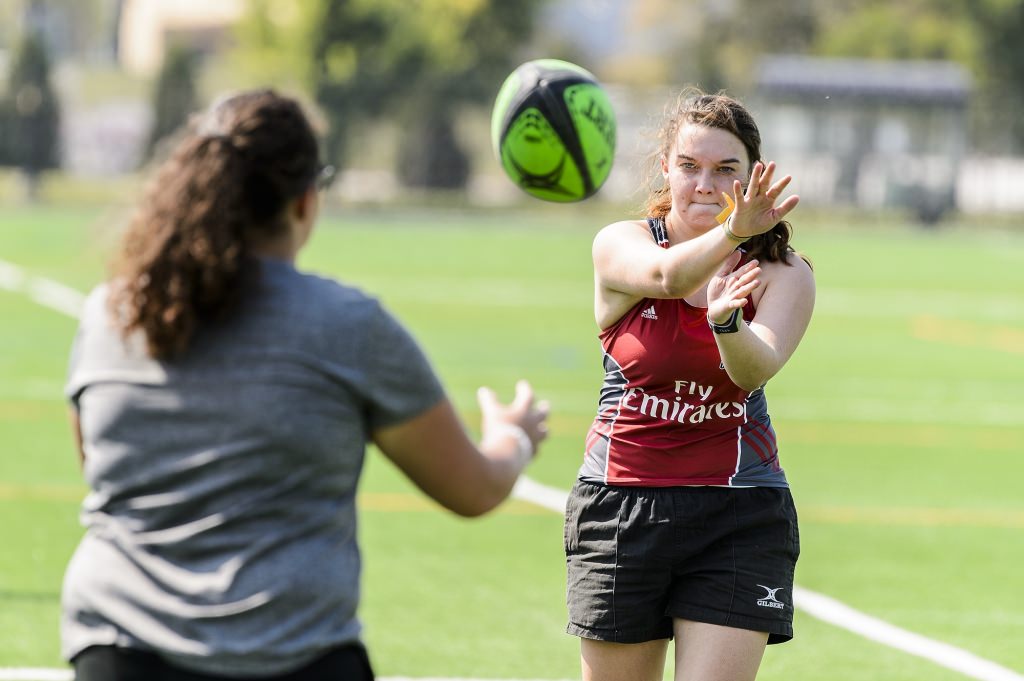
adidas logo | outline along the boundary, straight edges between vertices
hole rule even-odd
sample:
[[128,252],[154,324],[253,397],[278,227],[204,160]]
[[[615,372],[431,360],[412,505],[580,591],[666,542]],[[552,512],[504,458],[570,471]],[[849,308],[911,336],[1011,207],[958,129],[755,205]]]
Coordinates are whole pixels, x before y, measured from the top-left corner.
[[650,307],[642,311],[641,316],[646,319],[657,320],[658,318],[653,304]]

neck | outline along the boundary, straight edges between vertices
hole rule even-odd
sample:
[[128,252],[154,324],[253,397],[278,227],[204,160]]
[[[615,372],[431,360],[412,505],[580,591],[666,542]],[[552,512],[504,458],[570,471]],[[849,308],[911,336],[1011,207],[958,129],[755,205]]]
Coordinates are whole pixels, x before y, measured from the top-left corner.
[[689,225],[679,216],[675,214],[670,210],[664,219],[670,244],[674,244],[690,240],[703,234],[708,230],[703,230],[695,229]]
[[287,232],[274,238],[261,241],[257,243],[253,243],[250,248],[252,255],[259,257],[266,257],[294,263],[297,250],[294,245],[291,233]]

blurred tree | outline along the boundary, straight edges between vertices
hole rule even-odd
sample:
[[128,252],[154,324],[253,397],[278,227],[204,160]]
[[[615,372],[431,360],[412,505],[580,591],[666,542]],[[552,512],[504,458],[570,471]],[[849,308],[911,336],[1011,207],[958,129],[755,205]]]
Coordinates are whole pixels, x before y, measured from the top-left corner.
[[98,58],[109,60],[113,57],[111,50],[113,21],[122,0],[3,0],[0,4],[0,50],[17,43],[17,37],[24,32],[35,31],[43,38],[55,63],[69,57],[88,63]]
[[858,0],[835,0],[820,7],[822,29],[813,50],[821,55],[897,59],[931,59],[950,60],[964,65],[973,75],[976,92],[970,101],[971,143],[975,150],[1003,154],[1024,152],[1024,120],[1018,114],[1024,103],[1024,0]]
[[950,60],[969,65],[977,63],[977,27],[968,15],[971,4],[958,0],[834,0],[829,3],[821,3],[817,8],[820,29],[811,49],[818,55],[886,59],[917,59]]
[[975,69],[975,75],[981,86],[977,131],[982,145],[1000,153],[1024,151],[1024,121],[1019,113],[1024,107],[1024,0],[978,0],[967,4],[966,11],[977,27],[983,66]]
[[455,119],[466,104],[489,104],[504,78],[519,63],[517,47],[530,39],[533,10],[541,0],[418,0],[413,11],[408,0],[313,0],[301,4],[285,0],[251,0],[248,13],[238,30],[239,46],[235,58],[246,73],[258,72],[262,82],[282,86],[299,86],[311,92],[329,122],[325,147],[327,158],[341,168],[346,164],[351,142],[367,123],[386,118],[395,120],[400,127],[399,177],[413,186],[463,186],[468,178],[469,161]]
[[433,11],[418,14],[418,30],[424,41],[424,64],[419,78],[406,84],[400,117],[402,134],[397,172],[404,184],[411,187],[456,189],[465,187],[470,175],[471,160],[458,133],[457,118],[462,107],[473,103],[490,105],[504,80],[519,63],[517,47],[527,41],[532,31],[535,1],[479,0],[473,3],[435,0]]
[[6,108],[8,119],[3,127],[9,131],[8,144],[9,162],[21,170],[24,176],[27,198],[37,200],[40,177],[43,171],[59,167],[60,114],[58,101],[50,81],[50,62],[44,43],[37,34],[30,32],[24,35],[16,51],[11,67]]
[[0,167],[5,167],[14,165],[14,160],[12,147],[13,117],[13,106],[9,97],[0,97]]
[[829,3],[814,2],[814,0],[733,0],[729,3],[718,0],[698,0],[702,6],[696,15],[703,19],[703,28],[698,39],[693,57],[698,67],[698,79],[703,88],[712,91],[725,88],[741,93],[749,87],[757,58],[763,54],[799,54],[807,52],[818,35],[822,12]]
[[331,161],[340,167],[346,166],[349,143],[358,126],[396,106],[426,69],[425,46],[412,18],[421,13],[408,12],[397,0],[321,0],[322,14],[312,34],[313,82],[315,98],[323,108],[330,124],[326,142],[326,154]]
[[163,141],[176,133],[188,120],[189,115],[194,112],[197,106],[196,79],[198,67],[198,58],[194,51],[180,46],[173,46],[167,51],[156,83],[153,101],[153,120],[148,139],[145,155],[146,160],[153,158]]
[[325,0],[311,0],[299,3],[292,0],[249,0],[246,11],[235,30],[236,46],[229,54],[227,60],[232,79],[240,89],[263,86],[271,86],[290,90],[311,91],[313,82],[313,60],[312,39],[324,14]]

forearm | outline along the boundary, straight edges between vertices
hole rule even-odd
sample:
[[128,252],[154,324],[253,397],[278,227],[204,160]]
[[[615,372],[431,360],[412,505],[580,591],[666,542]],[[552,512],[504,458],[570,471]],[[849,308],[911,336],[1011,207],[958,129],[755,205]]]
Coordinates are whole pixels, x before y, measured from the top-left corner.
[[478,446],[482,459],[483,470],[478,486],[479,498],[476,505],[477,512],[468,515],[476,515],[491,510],[508,497],[517,480],[534,456],[535,447],[524,430],[517,426],[504,425],[490,429]]
[[741,322],[736,333],[715,334],[715,338],[725,370],[731,381],[744,390],[751,391],[758,389],[777,373],[781,367],[782,359],[775,348],[746,324]]
[[723,228],[715,228],[700,236],[677,244],[668,249],[663,265],[659,272],[666,297],[675,298],[685,297],[704,287],[729,255],[734,251],[740,242],[728,236]]
[[483,436],[478,446],[471,441],[449,400],[443,399],[434,407],[407,421],[376,430],[372,438],[384,455],[392,461],[424,492],[447,509],[464,516],[478,516],[491,510],[508,497],[517,479],[536,452],[538,444],[546,435],[547,403],[533,404],[532,390],[522,381],[517,385],[516,400],[508,406],[498,403],[491,390],[480,389],[481,408],[484,413]]

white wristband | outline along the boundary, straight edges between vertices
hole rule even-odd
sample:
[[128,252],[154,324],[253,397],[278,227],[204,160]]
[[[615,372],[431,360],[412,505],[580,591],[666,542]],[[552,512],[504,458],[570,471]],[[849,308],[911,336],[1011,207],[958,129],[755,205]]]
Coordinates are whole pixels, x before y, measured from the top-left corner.
[[508,423],[499,423],[489,428],[486,439],[490,440],[497,437],[506,436],[511,436],[515,438],[517,447],[516,456],[524,465],[531,460],[535,452],[533,443],[526,431],[520,426]]

